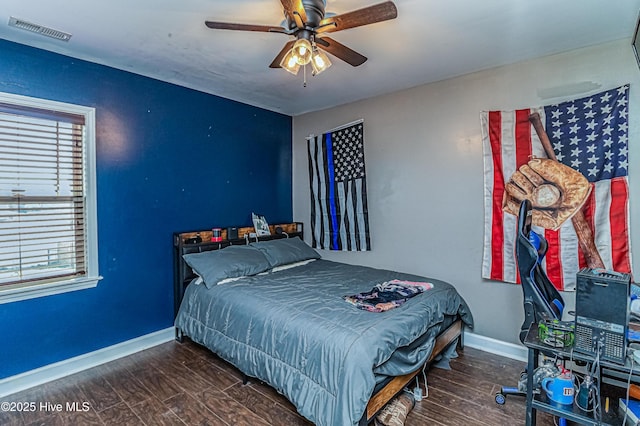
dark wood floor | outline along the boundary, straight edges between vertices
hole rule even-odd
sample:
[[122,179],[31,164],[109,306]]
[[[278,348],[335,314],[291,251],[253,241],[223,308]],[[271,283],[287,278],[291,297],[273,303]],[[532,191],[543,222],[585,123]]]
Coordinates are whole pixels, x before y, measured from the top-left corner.
[[[235,368],[199,346],[188,341],[183,344],[169,342],[118,360],[3,398],[1,402],[35,403],[35,411],[21,413],[0,411],[0,424],[21,425],[244,425],[250,426],[271,425],[310,425],[285,398],[266,385],[258,383],[242,384],[242,376]],[[511,397],[503,407],[494,403],[494,395],[502,384],[512,385],[524,367],[523,363],[500,357],[471,348],[465,348],[451,364],[451,370],[435,369],[428,370],[428,397],[418,403],[407,419],[406,426],[431,425],[524,425],[525,404],[523,398]],[[553,418],[545,414],[538,414],[538,425],[547,426],[554,425]],[[67,404],[77,403],[77,411],[68,410]],[[61,404],[61,411],[57,413],[55,404]]]

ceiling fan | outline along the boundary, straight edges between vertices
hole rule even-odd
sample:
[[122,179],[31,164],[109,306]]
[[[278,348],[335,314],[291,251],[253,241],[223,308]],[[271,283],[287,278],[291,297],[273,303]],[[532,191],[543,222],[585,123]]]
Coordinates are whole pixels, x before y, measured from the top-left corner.
[[359,53],[339,43],[325,34],[397,18],[397,10],[395,5],[392,1],[388,1],[346,13],[325,17],[325,10],[326,0],[280,0],[283,7],[285,19],[282,26],[255,25],[210,21],[205,21],[205,25],[210,28],[217,29],[280,33],[296,37],[295,40],[288,41],[269,66],[273,68],[282,68],[296,75],[300,67],[304,66],[311,62],[314,75],[323,71],[332,64],[323,50],[355,67],[364,63],[368,59]]

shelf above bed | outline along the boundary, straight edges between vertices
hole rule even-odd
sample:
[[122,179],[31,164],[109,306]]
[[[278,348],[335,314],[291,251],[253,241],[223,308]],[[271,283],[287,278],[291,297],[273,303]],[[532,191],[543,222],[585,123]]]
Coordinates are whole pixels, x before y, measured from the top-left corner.
[[[304,240],[303,226],[303,222],[293,222],[289,223],[277,224],[268,226],[272,235],[248,238],[250,234],[255,232],[254,227],[237,227],[238,231],[238,238],[229,240],[227,237],[227,228],[222,228],[222,241],[211,242],[213,233],[211,229],[199,231],[181,232],[173,233],[174,257],[174,314],[176,316],[186,287],[195,276],[192,270],[183,260],[182,256],[189,253],[195,253],[208,251],[222,249],[231,245],[245,245],[251,242],[260,241],[265,241],[290,237],[298,237]],[[187,243],[188,240],[197,236],[203,239],[201,243]],[[276,233],[276,228],[282,228],[282,233]]]
[[[212,242],[213,231],[211,229],[199,231],[194,231],[178,233],[174,233],[174,246],[195,246],[205,244],[213,244],[228,243],[224,245],[235,244],[242,244],[246,242],[250,234],[255,233],[254,226],[248,226],[246,227],[237,227],[238,233],[238,238],[229,240],[227,233],[227,228],[221,228],[221,233],[222,241],[218,242]],[[285,233],[290,237],[296,236],[303,237],[303,225],[301,221],[281,224],[269,225],[271,235],[257,237],[259,241],[269,240],[282,237],[276,233],[276,228],[281,228],[283,233]],[[198,236],[202,238],[202,243],[189,244],[187,241]],[[256,241],[256,237],[250,237],[251,241]]]

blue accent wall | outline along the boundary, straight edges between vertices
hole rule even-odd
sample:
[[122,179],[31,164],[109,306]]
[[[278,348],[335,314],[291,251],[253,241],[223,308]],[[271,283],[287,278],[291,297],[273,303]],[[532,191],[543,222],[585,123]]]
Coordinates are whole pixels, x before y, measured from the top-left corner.
[[0,39],[0,91],[94,107],[97,121],[97,195],[100,274],[105,277],[96,288],[0,305],[0,327],[3,343],[0,352],[0,379],[89,352],[172,326],[173,322],[173,291],[172,232],[206,229],[216,226],[249,225],[251,211],[264,214],[270,223],[292,221],[292,119],[288,116],[123,71],[6,41]]

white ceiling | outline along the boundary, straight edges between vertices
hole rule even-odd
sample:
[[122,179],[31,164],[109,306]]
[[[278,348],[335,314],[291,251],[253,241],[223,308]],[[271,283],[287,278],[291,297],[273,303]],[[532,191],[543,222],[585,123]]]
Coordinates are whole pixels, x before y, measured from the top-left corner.
[[[307,77],[307,87],[303,87],[302,72],[298,76],[267,67],[290,37],[283,34],[217,30],[208,29],[204,24],[205,20],[268,25],[279,25],[283,18],[280,0],[3,0],[0,10],[0,37],[9,40],[125,70],[290,115],[297,115],[476,71],[618,39],[632,37],[640,8],[640,0],[395,0],[398,11],[398,19],[333,33],[332,38],[369,58],[362,66],[355,68],[333,57],[333,66],[321,75]],[[68,43],[7,26],[10,16],[71,33],[72,37]],[[328,0],[327,11],[339,14],[375,4],[383,0]]]

